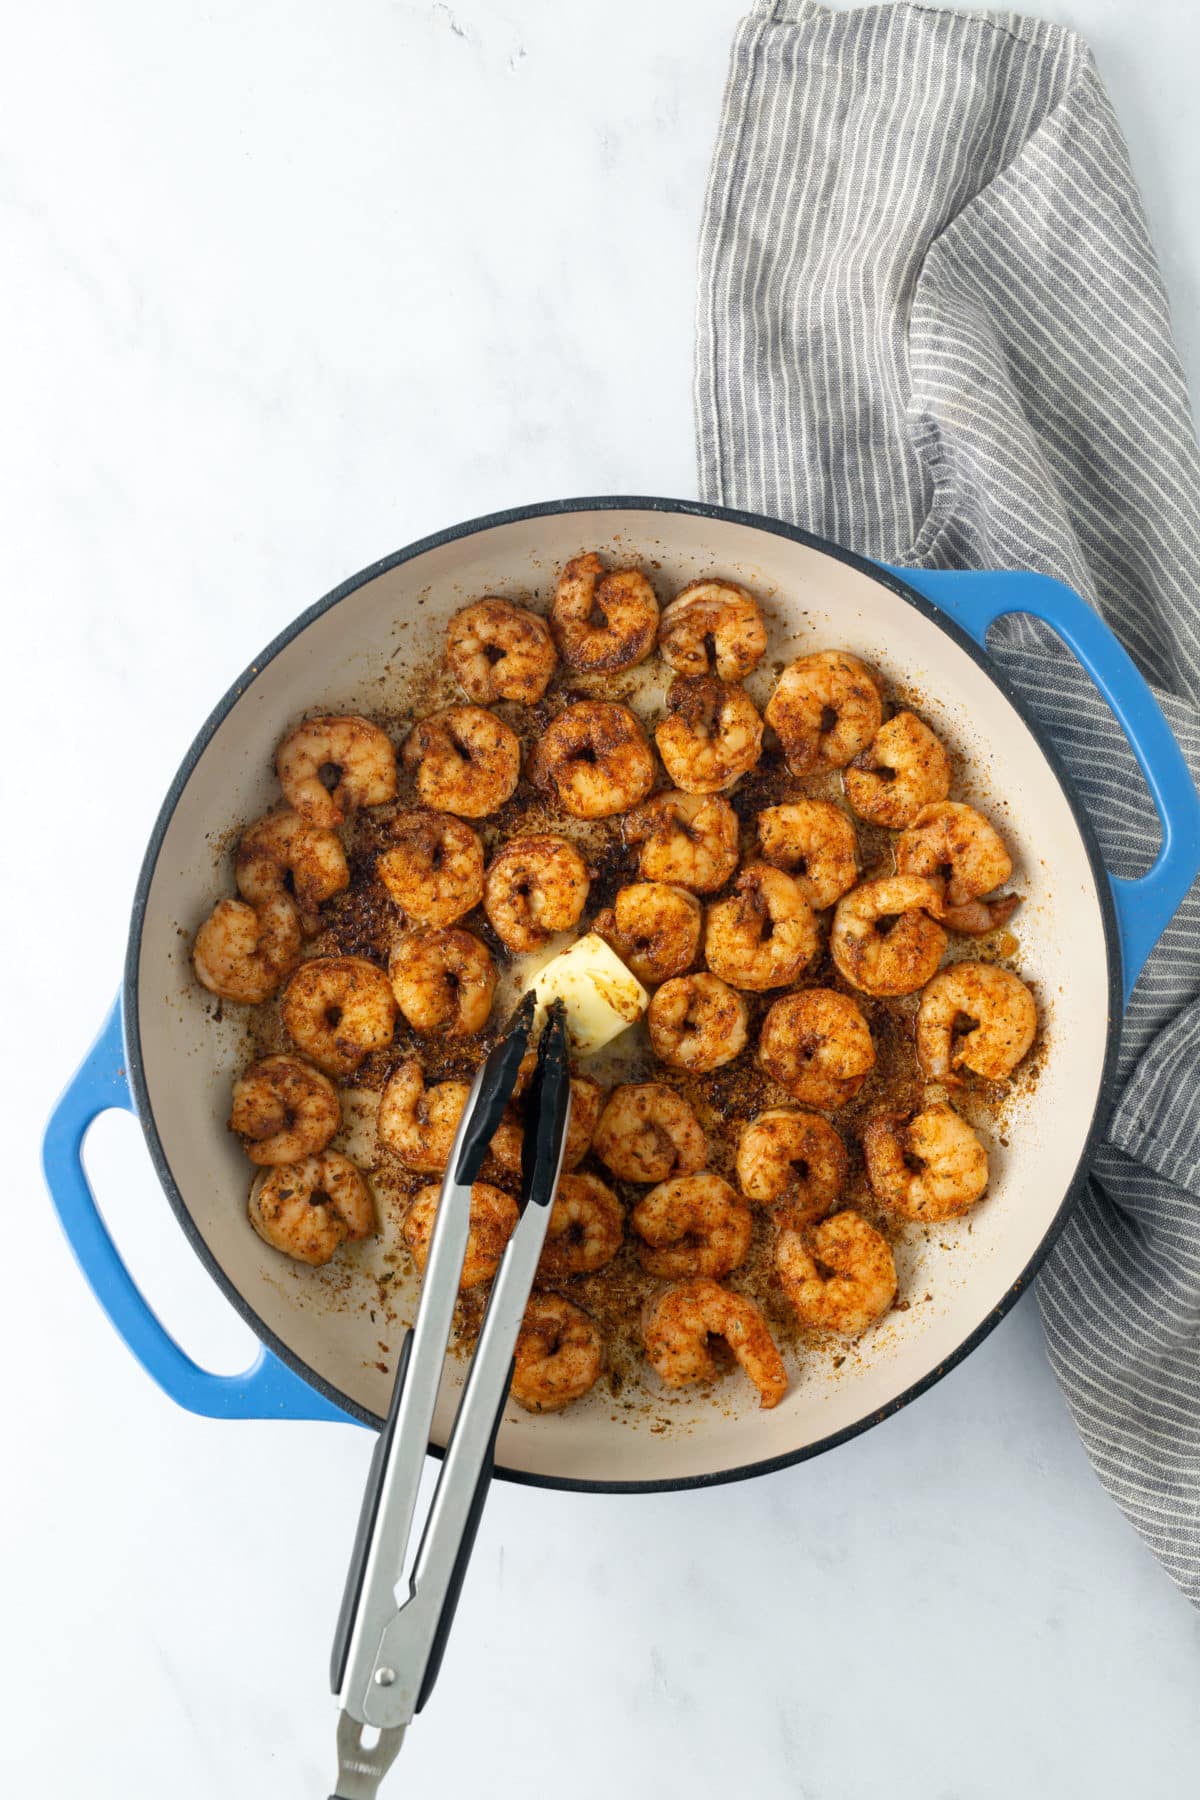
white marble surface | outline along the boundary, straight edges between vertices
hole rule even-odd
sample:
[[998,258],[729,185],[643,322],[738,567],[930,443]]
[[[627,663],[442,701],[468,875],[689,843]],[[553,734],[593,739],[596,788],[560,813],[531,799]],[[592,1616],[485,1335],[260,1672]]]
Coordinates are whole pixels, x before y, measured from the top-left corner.
[[[209,1424],[175,1412],[136,1368],[82,1286],[52,1223],[35,1162],[40,1121],[116,989],[135,867],[166,780],[214,697],[275,629],[349,572],[426,531],[496,506],[570,492],[693,492],[690,357],[695,232],[737,0],[328,5],[219,0],[203,6],[48,0],[8,13],[0,90],[3,587],[11,735],[0,768],[8,830],[6,1094],[4,1350],[0,1787],[15,1795],[282,1799],[329,1792],[334,1719],[323,1687],[327,1645],[370,1439],[354,1427]],[[729,1793],[834,1800],[1184,1793],[1200,1758],[1200,1625],[1093,1479],[1047,1366],[1035,1306],[1025,1303],[960,1371],[899,1418],[820,1462],[728,1490],[644,1499],[561,1497],[502,1487],[493,1494],[439,1690],[386,1792],[658,1796]],[[1090,34],[1128,127],[1193,377],[1200,376],[1195,13],[1183,0],[1076,0],[1053,9]],[[93,1155],[106,1205],[145,1284],[191,1349],[229,1370],[247,1356],[246,1335],[182,1244],[128,1120],[99,1126]]]

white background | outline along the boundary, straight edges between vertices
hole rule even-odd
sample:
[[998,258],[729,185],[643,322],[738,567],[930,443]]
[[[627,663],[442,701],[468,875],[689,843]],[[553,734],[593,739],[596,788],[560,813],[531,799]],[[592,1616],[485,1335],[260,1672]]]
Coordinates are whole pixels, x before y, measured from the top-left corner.
[[[116,991],[135,871],[162,791],[209,705],[275,630],[347,574],[427,531],[504,504],[579,492],[693,493],[690,379],[695,236],[738,0],[517,0],[444,4],[43,0],[6,9],[0,88],[2,638],[11,729],[0,758],[7,845],[4,1238],[0,1788],[51,1797],[294,1800],[331,1791],[334,1716],[324,1690],[327,1648],[370,1441],[357,1427],[208,1423],[176,1412],[134,1365],[83,1286],[52,1221],[35,1160],[42,1119]],[[961,1370],[901,1416],[822,1461],[723,1491],[626,1500],[494,1492],[440,1685],[385,1793],[817,1797],[1184,1794],[1200,1761],[1200,1625],[1093,1478],[1047,1366],[1035,1305],[1025,1302]],[[1200,374],[1196,13],[1184,0],[1078,0],[1045,8],[1089,34],[1130,136],[1193,380]],[[130,1122],[112,1116],[96,1131],[93,1158],[106,1207],[144,1284],[190,1349],[226,1371],[248,1359],[247,1337],[182,1243]]]

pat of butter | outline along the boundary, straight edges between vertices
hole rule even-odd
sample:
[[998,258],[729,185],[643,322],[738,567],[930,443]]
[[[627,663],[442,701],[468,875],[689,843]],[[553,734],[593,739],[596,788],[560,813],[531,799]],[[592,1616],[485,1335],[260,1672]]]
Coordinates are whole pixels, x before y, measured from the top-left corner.
[[644,1015],[650,996],[608,944],[594,932],[575,942],[545,965],[532,984],[541,1013],[554,998],[563,1000],[568,1030],[574,1049],[583,1056],[598,1051]]

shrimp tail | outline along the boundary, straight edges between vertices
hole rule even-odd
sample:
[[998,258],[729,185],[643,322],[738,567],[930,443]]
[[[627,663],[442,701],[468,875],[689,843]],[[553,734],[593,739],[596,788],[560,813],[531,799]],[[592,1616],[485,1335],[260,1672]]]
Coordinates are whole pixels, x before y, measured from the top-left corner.
[[1010,892],[991,900],[972,900],[957,906],[944,906],[938,915],[942,923],[950,930],[966,935],[981,936],[998,929],[1008,922],[1021,903],[1022,896]]

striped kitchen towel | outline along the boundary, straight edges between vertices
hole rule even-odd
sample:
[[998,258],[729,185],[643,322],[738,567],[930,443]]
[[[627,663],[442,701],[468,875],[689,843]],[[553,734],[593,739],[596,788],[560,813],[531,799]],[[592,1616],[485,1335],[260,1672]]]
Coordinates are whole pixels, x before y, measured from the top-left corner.
[[[1195,774],[1200,766],[1200,462],[1163,288],[1121,132],[1086,45],[1070,31],[1010,14],[955,13],[904,3],[836,13],[806,0],[759,0],[737,33],[701,233],[696,402],[701,491],[707,499],[777,515],[873,557],[934,567],[1032,568],[1064,579],[1103,612],[1154,687]],[[1200,892],[1194,889],[1137,983],[1124,1033],[1119,1101],[1087,1189],[1037,1284],[1051,1359],[1096,1470],[1148,1544],[1193,1602],[1200,1599]],[[994,653],[1065,755],[1115,872],[1137,874],[1153,859],[1158,827],[1145,788],[1106,706],[1047,629],[1023,618],[1001,628]]]

